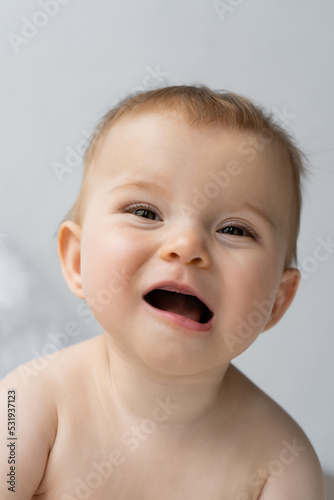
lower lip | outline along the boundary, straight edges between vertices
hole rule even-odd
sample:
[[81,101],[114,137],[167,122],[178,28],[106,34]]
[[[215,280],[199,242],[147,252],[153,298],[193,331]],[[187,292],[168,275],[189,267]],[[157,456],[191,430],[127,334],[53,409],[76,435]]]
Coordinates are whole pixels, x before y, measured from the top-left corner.
[[213,317],[206,323],[203,324],[192,320],[181,315],[167,311],[156,308],[152,306],[144,300],[145,306],[156,315],[161,318],[166,320],[171,323],[177,326],[192,332],[207,333],[211,331],[213,326]]

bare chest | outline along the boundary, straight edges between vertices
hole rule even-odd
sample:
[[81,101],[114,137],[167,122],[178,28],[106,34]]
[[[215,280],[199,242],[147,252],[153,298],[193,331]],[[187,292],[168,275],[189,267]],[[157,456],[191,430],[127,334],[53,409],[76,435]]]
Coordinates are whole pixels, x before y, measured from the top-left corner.
[[254,462],[239,456],[237,450],[213,447],[211,442],[204,443],[200,440],[193,445],[175,442],[167,444],[164,448],[156,446],[153,435],[140,434],[133,428],[130,433],[124,433],[113,440],[103,440],[98,433],[93,433],[88,438],[81,434],[81,440],[73,439],[57,443],[57,452],[50,455],[47,471],[38,496],[39,500],[50,500],[56,498],[63,500],[79,500],[83,499],[100,500],[171,500],[180,500],[186,498],[202,500],[206,498],[213,500],[256,500],[265,479],[251,478],[254,471]]

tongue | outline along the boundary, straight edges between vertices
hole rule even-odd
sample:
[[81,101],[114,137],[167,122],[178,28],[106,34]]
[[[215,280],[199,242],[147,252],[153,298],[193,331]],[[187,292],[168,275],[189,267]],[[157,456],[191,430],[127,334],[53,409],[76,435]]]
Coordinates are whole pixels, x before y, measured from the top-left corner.
[[203,312],[204,306],[196,297],[179,293],[170,292],[165,290],[159,290],[157,294],[154,306],[158,308],[184,316],[194,321],[199,322]]

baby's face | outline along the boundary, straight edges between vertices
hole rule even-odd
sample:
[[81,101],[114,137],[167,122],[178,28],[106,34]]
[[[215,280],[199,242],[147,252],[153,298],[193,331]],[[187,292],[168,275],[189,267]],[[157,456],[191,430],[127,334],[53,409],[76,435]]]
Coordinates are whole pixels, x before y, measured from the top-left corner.
[[[110,130],[96,158],[96,177],[92,182],[82,229],[81,252],[81,274],[84,295],[99,323],[132,357],[159,371],[178,374],[196,373],[228,362],[247,348],[265,328],[271,326],[270,313],[283,273],[291,221],[293,193],[290,168],[279,148],[265,137],[211,127],[190,126],[185,120],[170,113],[144,115],[120,122]],[[212,317],[201,303],[171,291],[197,295],[211,311]],[[159,291],[145,294],[157,288],[165,288]]]

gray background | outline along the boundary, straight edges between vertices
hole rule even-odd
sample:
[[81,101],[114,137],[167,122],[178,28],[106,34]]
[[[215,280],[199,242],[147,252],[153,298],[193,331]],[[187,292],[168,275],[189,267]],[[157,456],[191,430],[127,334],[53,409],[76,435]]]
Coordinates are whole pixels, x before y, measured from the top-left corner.
[[[81,152],[86,137],[103,113],[123,95],[138,88],[149,89],[165,85],[204,83],[216,89],[234,90],[254,99],[273,111],[279,120],[292,131],[311,161],[309,181],[305,185],[304,207],[299,245],[299,260],[303,278],[295,301],[279,325],[261,336],[253,346],[234,363],[291,414],[308,435],[318,454],[332,492],[334,478],[333,313],[334,250],[330,247],[318,254],[319,241],[334,241],[333,216],[334,212],[333,91],[334,3],[329,1],[295,0],[227,0],[223,2],[184,0],[140,0],[112,1],[64,0],[47,13],[42,7],[47,1],[18,0],[14,2],[2,2],[0,9],[2,75],[0,81],[1,109],[0,226],[0,376],[4,375],[24,361],[53,352],[57,348],[100,334],[100,326],[78,313],[80,301],[71,295],[62,278],[52,237],[59,223],[74,200],[81,181]],[[72,338],[65,330],[68,322],[76,322],[81,332]],[[56,176],[55,166],[61,164],[68,170],[61,178]]]

